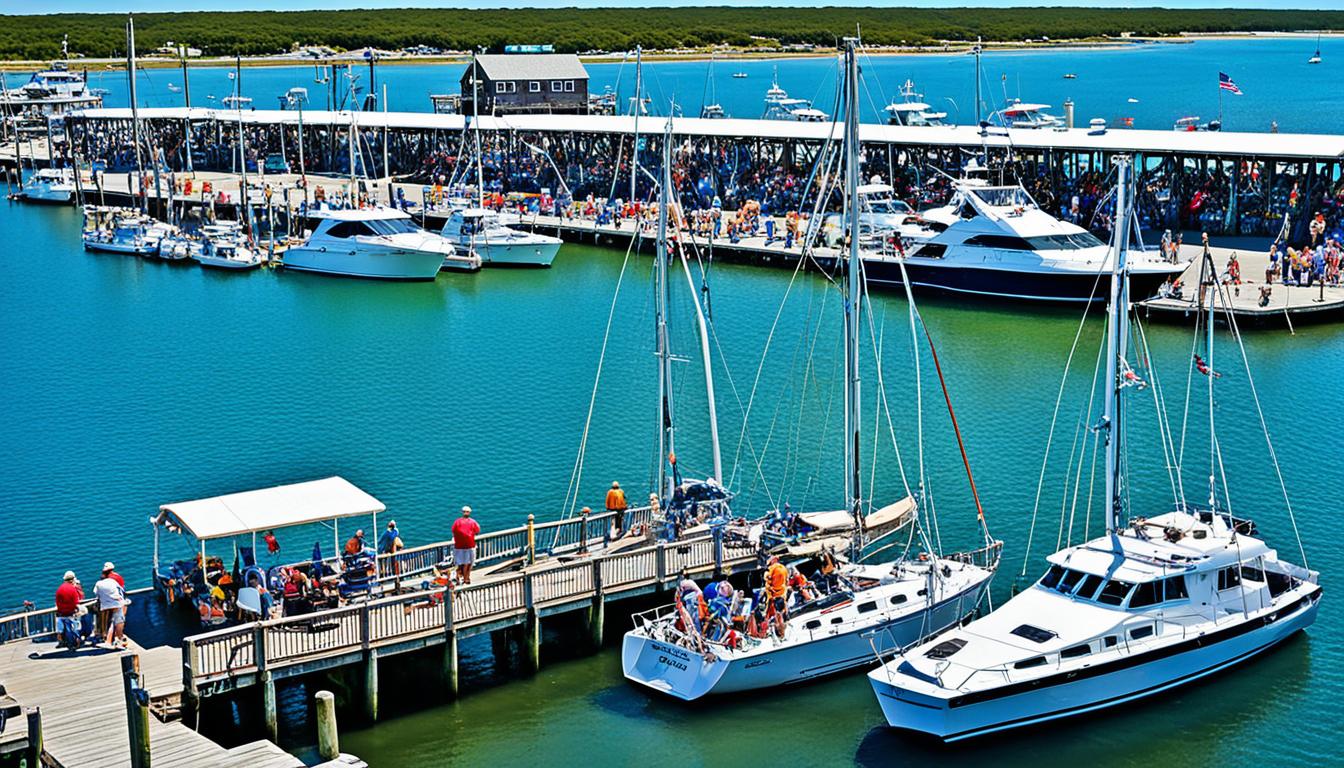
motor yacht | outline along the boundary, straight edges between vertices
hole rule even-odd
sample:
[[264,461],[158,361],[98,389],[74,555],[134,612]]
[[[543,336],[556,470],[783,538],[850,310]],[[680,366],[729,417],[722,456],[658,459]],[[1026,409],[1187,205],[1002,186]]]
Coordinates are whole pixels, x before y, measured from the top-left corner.
[[888,117],[888,124],[904,126],[944,126],[948,113],[933,110],[931,106],[923,101],[923,94],[918,93],[912,80],[906,80],[899,92],[902,99],[885,106],[884,111]]
[[791,98],[785,90],[777,83],[777,71],[765,98],[765,109],[761,119],[806,122],[828,122],[831,117],[821,110],[815,109],[810,101],[803,99]]
[[[1175,508],[1150,516],[1138,515],[1132,501],[1145,489],[1132,489],[1124,436],[1140,422],[1128,423],[1126,401],[1154,379],[1146,347],[1129,352],[1131,303],[1128,288],[1128,235],[1133,221],[1130,159],[1121,157],[1117,236],[1113,239],[1104,371],[1096,380],[1105,400],[1095,430],[1105,442],[1105,534],[1050,554],[1048,570],[1040,580],[986,616],[898,654],[868,675],[889,725],[953,741],[1099,710],[1156,694],[1240,665],[1313,623],[1322,595],[1317,573],[1286,561],[1260,537],[1253,521],[1232,516],[1226,493],[1211,474],[1205,506],[1185,502],[1182,481],[1170,477]],[[1205,376],[1211,403],[1217,374],[1212,368],[1213,316],[1215,282],[1203,306],[1209,307],[1204,346],[1197,343],[1193,367]]]
[[263,254],[249,244],[238,223],[229,223],[209,225],[202,228],[202,247],[191,255],[202,267],[231,270],[247,270],[261,266],[265,261]]
[[1014,98],[1002,109],[991,114],[989,122],[1000,127],[1024,129],[1056,129],[1063,130],[1066,126],[1062,117],[1045,112],[1052,106],[1048,104],[1026,103]]
[[75,109],[94,108],[102,105],[104,92],[89,88],[83,76],[70,71],[65,61],[55,61],[48,69],[35,72],[24,85],[0,93],[10,110],[20,113],[32,113],[44,116],[58,116]]
[[[863,261],[870,283],[900,287],[903,265],[912,285],[920,288],[1009,299],[1039,301],[1088,302],[1104,300],[1109,282],[1110,248],[1083,227],[1059,220],[1042,209],[1021,185],[993,186],[976,177],[957,180],[949,204],[903,218],[902,225],[884,234]],[[1150,298],[1165,281],[1179,277],[1189,262],[1170,263],[1156,253],[1131,253],[1130,280],[1135,297]]]
[[484,208],[467,207],[453,209],[440,232],[450,243],[479,257],[479,263],[490,266],[550,266],[564,241],[558,238],[511,228],[508,223],[517,223],[516,217],[510,221],[503,215]]
[[443,266],[445,258],[457,252],[451,243],[416,226],[408,214],[393,208],[376,207],[355,209],[328,209],[313,211],[309,216],[317,222],[310,235],[301,244],[288,248],[283,259],[284,268],[342,276],[395,280],[433,280]]
[[37,170],[26,180],[20,198],[30,202],[66,204],[71,202],[76,192],[76,187],[73,168],[43,168]]
[[131,254],[150,256],[158,253],[160,242],[168,232],[167,227],[134,209],[94,206],[86,206],[84,212],[84,224],[82,238],[84,250],[97,252]]

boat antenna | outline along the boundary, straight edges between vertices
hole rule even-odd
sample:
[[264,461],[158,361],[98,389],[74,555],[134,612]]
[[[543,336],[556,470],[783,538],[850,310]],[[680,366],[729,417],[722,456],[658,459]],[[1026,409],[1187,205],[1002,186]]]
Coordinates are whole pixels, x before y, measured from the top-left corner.
[[847,234],[844,281],[842,291],[844,297],[845,431],[845,487],[846,503],[855,522],[855,535],[851,541],[851,557],[856,560],[863,546],[863,507],[864,493],[859,455],[861,422],[859,363],[859,329],[862,307],[862,266],[859,250],[859,212],[858,201],[859,160],[858,79],[856,52],[857,38],[845,37],[844,92],[845,116],[844,131]]
[[1112,235],[1112,264],[1107,347],[1106,389],[1102,420],[1096,427],[1104,432],[1106,452],[1105,460],[1107,512],[1107,531],[1114,539],[1123,527],[1124,512],[1123,423],[1123,391],[1128,387],[1131,375],[1125,361],[1129,330],[1129,293],[1127,255],[1133,204],[1132,158],[1128,155],[1116,155],[1115,162],[1117,170],[1116,214]]

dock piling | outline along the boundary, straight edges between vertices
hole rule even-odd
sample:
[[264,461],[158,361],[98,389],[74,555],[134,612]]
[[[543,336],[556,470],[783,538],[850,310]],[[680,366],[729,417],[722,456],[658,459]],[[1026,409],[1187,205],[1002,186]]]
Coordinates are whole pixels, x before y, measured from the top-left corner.
[[132,768],[151,768],[151,759],[149,724],[148,691],[141,685],[140,658],[137,653],[122,657],[121,662],[129,734],[130,760]]
[[364,712],[367,719],[372,722],[376,722],[378,718],[378,653],[376,649],[370,649],[366,652],[364,684],[363,688],[364,704]]
[[24,755],[25,764],[31,768],[39,768],[42,764],[42,757],[44,750],[41,712],[40,707],[31,707],[26,709],[27,729],[27,745]]
[[[540,665],[540,657],[539,653],[541,636],[540,627],[540,616],[536,606],[532,579],[529,575],[523,582],[525,613],[525,619],[522,628],[522,642],[527,670],[532,673],[538,672]],[[531,522],[531,516],[529,516],[529,526]]]
[[456,698],[459,691],[459,681],[457,635],[454,625],[454,590],[450,587],[445,590],[443,605],[444,611],[445,639],[442,663],[442,672],[444,685],[450,697]]
[[319,759],[325,761],[336,760],[339,756],[339,746],[334,693],[325,691],[318,691],[315,695],[317,727],[317,738]]
[[594,649],[600,649],[603,644],[603,632],[605,616],[605,597],[602,580],[601,561],[595,561],[592,565],[593,570],[592,579],[594,587],[594,593],[593,600],[588,612],[589,633],[591,643]]

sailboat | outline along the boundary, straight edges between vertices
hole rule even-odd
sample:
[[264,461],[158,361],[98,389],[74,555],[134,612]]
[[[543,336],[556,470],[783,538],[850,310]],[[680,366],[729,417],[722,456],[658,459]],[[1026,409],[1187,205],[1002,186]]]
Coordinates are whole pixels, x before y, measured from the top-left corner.
[[[1221,288],[1210,278],[1204,358],[1194,356],[1195,368],[1208,378],[1211,448],[1208,504],[1200,506],[1185,503],[1178,465],[1172,477],[1175,511],[1133,517],[1125,447],[1126,395],[1148,385],[1128,363],[1131,333],[1127,257],[1129,234],[1135,228],[1133,159],[1119,156],[1117,196],[1102,415],[1093,429],[1105,443],[1106,534],[1048,556],[1049,568],[1042,578],[989,615],[896,656],[868,675],[889,725],[954,741],[1094,711],[1144,698],[1248,662],[1314,622],[1321,597],[1318,573],[1286,561],[1258,535],[1253,521],[1232,516],[1229,500],[1219,503],[1217,438],[1213,428],[1213,292]],[[1148,360],[1146,347],[1134,354]]]
[[[979,555],[923,556],[880,565],[862,565],[857,562],[869,516],[864,514],[867,503],[859,458],[861,407],[859,384],[860,323],[863,312],[862,264],[858,254],[857,190],[859,177],[857,40],[846,39],[846,198],[850,203],[850,238],[844,283],[845,377],[845,510],[828,514],[849,520],[852,562],[839,566],[836,587],[793,608],[781,630],[763,637],[741,636],[736,631],[710,632],[691,616],[684,601],[635,616],[636,626],[623,637],[622,666],[627,679],[678,699],[693,700],[706,696],[800,683],[872,663],[874,647],[889,651],[906,647],[956,624],[975,610],[994,573],[1001,544],[990,539]],[[660,196],[659,261],[664,259],[666,192],[670,186],[670,152],[665,148]]]
[[1312,57],[1308,58],[1308,64],[1319,64],[1322,60],[1320,52],[1320,36],[1319,33],[1315,51]]

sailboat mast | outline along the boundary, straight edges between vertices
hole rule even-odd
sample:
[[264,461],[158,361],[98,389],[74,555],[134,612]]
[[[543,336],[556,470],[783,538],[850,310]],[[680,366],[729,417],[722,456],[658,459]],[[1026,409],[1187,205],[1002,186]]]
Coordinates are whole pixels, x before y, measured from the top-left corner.
[[479,115],[478,104],[480,94],[478,82],[478,66],[475,53],[473,50],[471,63],[472,73],[472,126],[476,159],[476,167],[478,198],[478,206],[484,208],[483,163],[478,120]]
[[981,119],[982,112],[981,101],[981,63],[982,45],[981,38],[977,36],[977,42],[974,49],[975,57],[975,91],[974,114],[974,123],[978,125]]
[[858,203],[859,157],[858,77],[855,38],[845,38],[845,147],[846,153],[845,198],[848,218],[847,251],[845,262],[844,358],[845,368],[845,484],[846,504],[855,521],[857,534],[854,538],[855,548],[861,546],[863,510],[863,491],[859,456],[861,417],[859,362],[859,333],[862,303],[861,264],[859,252],[859,207]]
[[128,87],[130,100],[132,121],[132,131],[137,177],[139,176],[142,170],[141,155],[141,140],[136,87],[136,60],[133,16],[128,16],[126,31],[127,41],[127,61]]
[[1129,292],[1127,268],[1128,239],[1132,224],[1132,158],[1126,155],[1117,155],[1116,160],[1117,173],[1116,214],[1113,228],[1112,251],[1113,257],[1107,342],[1107,367],[1103,427],[1106,431],[1106,470],[1107,532],[1115,535],[1124,525],[1122,447],[1123,431],[1123,403],[1122,392],[1126,384],[1124,369],[1129,331]]
[[670,499],[672,495],[672,480],[668,472],[671,456],[675,455],[671,374],[671,357],[668,330],[669,287],[667,273],[667,264],[669,251],[667,238],[671,151],[670,144],[670,117],[669,129],[664,138],[663,155],[663,181],[659,186],[658,225],[656,243],[655,294],[656,349],[659,367],[659,493]]
[[642,104],[641,100],[642,88],[642,46],[636,45],[636,68],[635,95],[633,105],[634,114],[631,177],[631,188],[629,200],[632,204],[636,200],[637,190],[637,182],[639,170],[639,120]]

